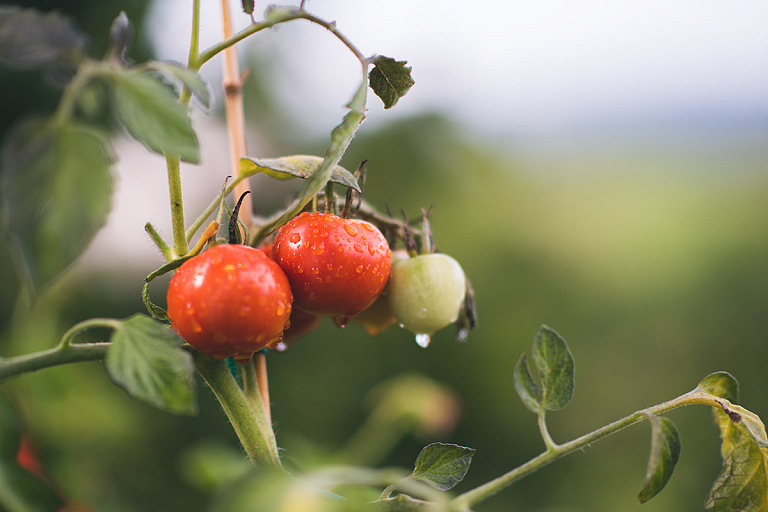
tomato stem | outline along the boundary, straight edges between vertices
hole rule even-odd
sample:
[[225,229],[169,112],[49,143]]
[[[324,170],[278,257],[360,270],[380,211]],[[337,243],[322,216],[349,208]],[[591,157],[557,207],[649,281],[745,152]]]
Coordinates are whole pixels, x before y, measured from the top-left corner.
[[264,464],[281,467],[275,437],[261,400],[250,399],[239,386],[232,375],[225,361],[212,358],[194,349],[192,352],[196,368],[213,392],[221,405],[247,454],[255,465]]

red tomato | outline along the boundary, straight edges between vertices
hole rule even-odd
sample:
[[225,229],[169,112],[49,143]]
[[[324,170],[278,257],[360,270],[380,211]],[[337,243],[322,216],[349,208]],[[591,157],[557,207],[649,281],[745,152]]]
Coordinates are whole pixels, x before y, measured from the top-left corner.
[[387,284],[390,272],[390,249],[382,233],[370,223],[354,219],[343,219],[335,215],[320,213],[303,213],[291,220],[278,231],[273,245],[272,256],[286,274],[291,284],[296,306],[314,314],[347,317],[356,315],[374,302]]
[[167,295],[168,313],[173,328],[191,345],[209,355],[218,358],[233,357],[241,362],[248,362],[254,353],[268,346],[277,344],[291,313],[293,299],[289,283],[281,268],[263,252],[248,246],[227,244],[213,247],[184,263],[176,272],[170,282]]

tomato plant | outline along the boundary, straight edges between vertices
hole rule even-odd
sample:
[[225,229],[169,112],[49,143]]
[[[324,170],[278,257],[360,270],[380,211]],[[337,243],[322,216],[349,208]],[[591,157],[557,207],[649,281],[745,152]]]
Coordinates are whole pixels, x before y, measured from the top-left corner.
[[314,314],[347,317],[352,317],[370,306],[384,290],[390,275],[390,249],[381,231],[369,222],[356,219],[344,219],[332,214],[304,212],[287,223],[277,233],[272,250],[273,258],[285,272],[291,284],[296,306]]
[[248,246],[222,243],[209,249],[182,264],[170,281],[167,294],[168,314],[172,326],[184,340],[202,352],[217,358],[233,357],[242,362],[250,360],[254,352],[278,343],[290,316],[292,307],[292,294],[287,278],[278,265],[263,252]]
[[[189,52],[186,65],[155,61],[135,64],[125,57],[131,26],[123,13],[112,24],[109,50],[101,60],[85,55],[85,39],[65,17],[12,7],[0,7],[0,59],[28,70],[55,68],[64,86],[57,111],[19,123],[2,149],[3,222],[17,252],[17,278],[25,287],[18,300],[18,319],[33,296],[51,286],[77,258],[106,220],[111,197],[114,154],[109,132],[95,118],[112,113],[125,133],[165,159],[172,236],[168,242],[150,222],[144,228],[166,261],[143,280],[142,297],[149,315],[138,312],[124,319],[93,317],[68,328],[54,347],[0,359],[0,383],[44,368],[88,361],[103,361],[109,378],[132,397],[173,414],[198,414],[195,375],[200,375],[221,407],[248,458],[244,472],[238,468],[244,457],[209,456],[203,472],[216,473],[210,466],[236,466],[236,471],[218,471],[216,510],[296,510],[355,510],[464,512],[545,466],[643,420],[651,424],[652,437],[645,482],[638,498],[642,503],[656,496],[668,483],[680,455],[680,436],[666,412],[691,404],[710,407],[722,439],[723,468],[705,503],[712,512],[764,511],[768,505],[768,437],[760,417],[738,405],[738,382],[725,371],[708,375],[690,392],[635,412],[570,441],[556,443],[548,429],[547,414],[568,406],[575,390],[575,361],[562,335],[543,324],[535,334],[529,356],[523,353],[511,373],[512,385],[526,408],[535,414],[544,451],[498,477],[455,495],[447,493],[464,480],[475,450],[463,446],[433,441],[417,455],[412,471],[350,465],[378,457],[409,429],[444,433],[458,418],[458,400],[428,379],[414,376],[378,391],[378,405],[345,446],[321,468],[285,472],[272,422],[265,361],[285,331],[285,347],[298,335],[311,333],[322,315],[335,317],[340,325],[356,315],[372,336],[398,321],[426,348],[433,333],[455,322],[462,341],[475,323],[473,291],[459,262],[434,250],[428,212],[416,224],[379,211],[361,199],[366,177],[361,163],[353,174],[339,165],[367,112],[368,89],[373,90],[388,110],[415,84],[408,63],[383,56],[366,56],[332,23],[310,13],[302,0],[298,6],[270,6],[257,21],[253,1],[242,1],[247,26],[234,35],[227,1],[223,0],[224,38],[207,49],[200,50],[201,1],[194,0]],[[358,60],[361,80],[323,156],[295,155],[267,159],[246,156],[242,79],[234,46],[253,35],[298,19],[322,27]],[[210,193],[211,203],[187,224],[180,166],[200,162],[199,143],[189,109],[210,104],[209,89],[197,73],[220,53],[226,57],[223,89],[232,159],[228,177]],[[26,433],[12,400],[0,395],[0,510],[57,510],[72,503],[49,482],[43,466],[21,441]],[[250,177],[303,180],[287,205],[261,218],[250,203]],[[155,278],[172,272],[165,309],[151,301],[149,288]],[[80,334],[94,328],[110,330],[108,340],[81,340]],[[229,245],[218,238],[224,212],[229,213]],[[334,187],[345,187],[344,209],[337,215]],[[313,384],[299,375],[292,379],[305,394]],[[344,363],[354,364],[354,355],[344,352]],[[107,96],[113,108],[99,111]]]

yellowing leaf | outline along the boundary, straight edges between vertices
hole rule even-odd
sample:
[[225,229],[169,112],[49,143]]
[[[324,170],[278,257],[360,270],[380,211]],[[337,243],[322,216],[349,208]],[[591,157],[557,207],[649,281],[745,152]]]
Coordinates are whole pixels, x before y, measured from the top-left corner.
[[[313,175],[320,167],[323,162],[323,158],[309,155],[295,155],[273,159],[259,159],[248,157],[241,158],[241,175],[249,176],[262,172],[273,178],[283,180],[296,177],[306,179]],[[332,170],[330,181],[360,191],[358,184],[352,173],[338,165]]]

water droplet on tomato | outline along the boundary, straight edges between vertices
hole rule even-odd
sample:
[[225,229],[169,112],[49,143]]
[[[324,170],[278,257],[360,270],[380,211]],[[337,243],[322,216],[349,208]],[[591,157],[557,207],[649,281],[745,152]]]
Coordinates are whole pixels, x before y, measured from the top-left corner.
[[300,274],[304,272],[304,268],[303,265],[298,265],[295,269],[296,273]]
[[418,318],[422,319],[426,317],[428,312],[427,308],[421,307],[416,313]]
[[358,245],[357,243],[353,245],[354,250],[357,252],[361,253],[365,250],[363,248],[359,243]]
[[316,301],[317,299],[317,294],[314,292],[310,292],[309,297],[310,300],[312,301]]
[[285,309],[285,305],[282,301],[278,301],[277,304],[275,313],[279,316],[281,316],[285,313],[286,307]]
[[310,270],[311,273],[315,275],[319,274],[319,268],[317,267],[312,267]]
[[275,350],[279,352],[285,352],[288,348],[288,347],[284,342],[280,341],[275,347]]
[[296,244],[300,242],[301,238],[301,235],[298,233],[293,233],[289,238],[289,242]]
[[368,251],[371,256],[375,255],[375,251],[376,253],[374,246],[370,243],[368,243]]
[[342,328],[345,328],[349,321],[349,317],[344,315],[334,317],[334,319],[335,324],[339,327]]
[[373,226],[368,223],[362,223],[363,228],[370,232],[372,232],[374,231]]
[[356,266],[355,269],[357,273],[362,273],[364,268],[362,264],[360,264]]
[[467,341],[469,333],[469,329],[465,328],[462,328],[457,331],[455,338],[457,342],[463,343]]
[[345,231],[351,236],[356,236],[358,232],[357,228],[355,226],[348,224],[344,224],[343,226]]
[[204,330],[200,324],[195,318],[191,318],[192,331],[195,333],[200,333]]
[[320,243],[312,247],[312,253],[316,255],[320,255],[323,254],[325,246],[324,247],[324,242],[321,241]]
[[429,345],[431,341],[431,335],[424,333],[420,333],[422,334],[416,334],[415,339],[416,343],[421,347],[426,349]]

